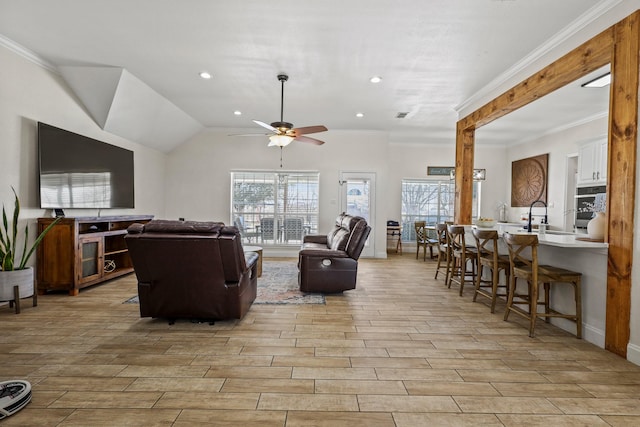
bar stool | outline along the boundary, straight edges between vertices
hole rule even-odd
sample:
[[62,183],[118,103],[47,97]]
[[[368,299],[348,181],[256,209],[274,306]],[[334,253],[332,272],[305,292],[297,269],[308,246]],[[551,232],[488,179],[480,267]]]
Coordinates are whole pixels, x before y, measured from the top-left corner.
[[419,255],[420,248],[423,247],[423,261],[426,261],[426,257],[427,247],[430,251],[430,258],[434,258],[433,251],[433,247],[437,245],[437,240],[429,237],[426,227],[426,221],[414,221],[414,227],[416,238],[416,259],[418,259]]
[[[476,244],[476,249],[478,253],[478,266],[477,270],[475,292],[473,298],[474,303],[479,295],[489,298],[491,302],[490,309],[494,314],[497,297],[508,297],[508,286],[510,275],[510,264],[508,255],[498,255],[498,232],[495,230],[486,230],[474,229],[473,233]],[[492,270],[491,280],[482,279],[483,270],[485,266]],[[499,275],[500,269],[504,271],[506,281],[504,285],[499,284]],[[504,288],[504,293],[498,294],[498,288]]]
[[[477,252],[475,248],[467,246],[465,240],[465,228],[461,225],[447,225],[448,239],[452,258],[451,261],[451,270],[447,287],[451,287],[452,282],[459,284],[460,288],[459,292],[462,297],[464,284],[468,282],[475,286]],[[471,270],[466,270],[470,260],[471,262]]]
[[[534,234],[523,235],[504,233],[503,237],[508,247],[512,273],[509,288],[509,294],[504,318],[506,322],[511,311],[522,316],[530,321],[529,336],[534,337],[536,317],[545,317],[545,322],[549,323],[549,317],[565,318],[576,322],[576,337],[581,339],[582,331],[581,288],[581,273],[557,267],[545,265],[539,265],[537,256],[538,236]],[[575,314],[564,314],[550,308],[550,285],[557,283],[568,283],[574,288]],[[525,279],[528,283],[528,294],[516,294],[517,278]],[[539,301],[539,283],[544,283],[544,301]],[[538,305],[543,305],[545,309],[544,313],[538,313]],[[524,255],[526,249],[530,249],[530,258]],[[524,305],[528,306],[528,312],[522,308],[517,305]]]
[[437,244],[438,253],[437,258],[437,262],[435,276],[434,278],[437,279],[440,269],[445,269],[445,283],[449,283],[448,282],[450,271],[450,262],[451,258],[450,253],[450,246],[448,243],[447,224],[443,223],[438,223],[440,224],[436,224]]

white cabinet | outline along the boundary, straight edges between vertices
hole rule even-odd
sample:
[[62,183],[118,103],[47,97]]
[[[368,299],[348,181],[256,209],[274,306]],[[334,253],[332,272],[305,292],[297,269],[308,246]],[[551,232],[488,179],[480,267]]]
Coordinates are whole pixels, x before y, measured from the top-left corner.
[[608,150],[608,142],[606,139],[591,142],[583,145],[579,148],[578,167],[578,185],[585,184],[598,184],[606,182],[607,174]]

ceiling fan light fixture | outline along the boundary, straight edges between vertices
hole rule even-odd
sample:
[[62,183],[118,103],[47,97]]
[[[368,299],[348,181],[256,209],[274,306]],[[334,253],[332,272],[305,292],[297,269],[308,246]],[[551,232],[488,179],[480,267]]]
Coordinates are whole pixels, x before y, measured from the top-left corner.
[[290,144],[293,140],[294,138],[290,136],[286,135],[278,134],[277,135],[273,135],[269,136],[269,138],[270,142],[269,142],[268,146],[272,146],[285,147]]

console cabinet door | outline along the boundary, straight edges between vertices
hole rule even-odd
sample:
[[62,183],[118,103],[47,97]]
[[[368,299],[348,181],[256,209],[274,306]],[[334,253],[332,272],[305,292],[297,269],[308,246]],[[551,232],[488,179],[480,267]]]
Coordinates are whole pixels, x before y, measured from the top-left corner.
[[79,284],[89,282],[100,278],[103,273],[103,255],[104,251],[103,246],[103,237],[84,237],[79,240],[79,252],[80,256],[78,258],[79,265],[77,271]]

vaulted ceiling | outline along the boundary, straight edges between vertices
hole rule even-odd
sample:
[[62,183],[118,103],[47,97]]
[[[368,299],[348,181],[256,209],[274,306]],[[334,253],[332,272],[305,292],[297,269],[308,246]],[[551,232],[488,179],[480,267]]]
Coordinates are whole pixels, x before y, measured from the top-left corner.
[[[355,0],[344,1],[258,0],[228,1],[192,0],[82,0],[0,0],[0,42],[22,46],[67,77],[72,88],[84,93],[79,97],[89,103],[104,95],[107,81],[84,78],[81,84],[69,77],[78,67],[96,69],[123,69],[129,83],[135,80],[148,89],[184,116],[189,128],[214,127],[260,130],[251,119],[272,122],[280,119],[280,84],[275,76],[283,71],[291,77],[285,86],[284,119],[298,126],[324,124],[331,130],[344,129],[389,131],[392,141],[454,143],[458,108],[501,75],[553,38],[611,0],[409,0],[387,1]],[[565,110],[580,108],[577,115],[588,116],[606,110],[606,91],[584,93],[578,107],[561,106]],[[505,129],[494,140],[506,141],[518,138]],[[167,151],[183,141],[176,135],[175,140],[157,148]],[[208,71],[213,77],[207,80],[198,77],[201,71]],[[380,83],[370,83],[371,76],[383,77]],[[549,109],[538,107],[537,118]],[[398,113],[407,113],[405,118],[397,118]],[[568,102],[569,95],[558,97]]]

